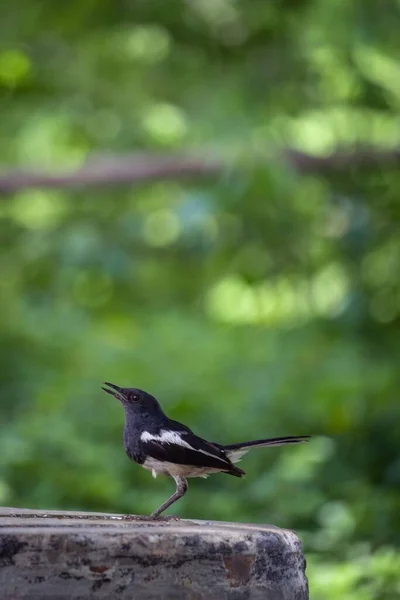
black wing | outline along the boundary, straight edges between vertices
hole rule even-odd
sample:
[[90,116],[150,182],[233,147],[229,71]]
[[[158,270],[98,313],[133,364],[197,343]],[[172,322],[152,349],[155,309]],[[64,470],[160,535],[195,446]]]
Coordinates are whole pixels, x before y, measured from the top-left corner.
[[197,436],[189,429],[175,422],[171,422],[171,427],[167,426],[161,429],[159,433],[154,435],[143,433],[141,440],[141,449],[144,454],[158,460],[178,464],[219,469],[223,471],[235,470],[235,467],[227,457],[223,449],[217,445],[209,442]]

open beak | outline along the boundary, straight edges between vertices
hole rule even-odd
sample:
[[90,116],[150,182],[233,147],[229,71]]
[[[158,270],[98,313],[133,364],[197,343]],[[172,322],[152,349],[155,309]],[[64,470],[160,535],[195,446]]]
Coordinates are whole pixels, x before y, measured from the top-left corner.
[[102,387],[103,390],[108,393],[112,395],[116,398],[121,402],[125,401],[124,400],[124,396],[122,388],[118,386],[108,382],[104,382],[104,385],[108,386],[108,388],[113,388],[111,389],[107,389],[106,387]]

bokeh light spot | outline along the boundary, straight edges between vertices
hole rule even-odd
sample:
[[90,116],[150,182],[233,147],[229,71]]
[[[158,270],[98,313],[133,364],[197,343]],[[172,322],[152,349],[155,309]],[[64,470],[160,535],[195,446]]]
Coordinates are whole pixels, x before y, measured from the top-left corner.
[[158,63],[165,59],[168,55],[171,45],[171,40],[169,34],[164,28],[155,26],[136,26],[130,33],[126,42],[126,51],[128,55],[137,60],[148,63]]
[[1,52],[0,55],[0,83],[8,87],[13,87],[25,79],[31,70],[31,62],[28,56],[20,50],[14,49]]
[[154,140],[164,144],[171,144],[182,140],[187,131],[187,120],[182,110],[175,106],[167,104],[152,104],[143,117],[143,127]]
[[172,212],[168,210],[160,210],[149,214],[145,220],[143,233],[146,241],[149,245],[156,247],[160,247],[169,245],[176,241],[180,233],[180,223],[178,217]]
[[62,220],[68,210],[68,204],[62,194],[54,192],[47,192],[39,190],[31,190],[21,192],[16,196],[10,206],[9,213],[12,219],[19,224],[30,229],[50,229],[56,227]]
[[331,264],[319,272],[314,278],[312,282],[312,294],[313,302],[316,312],[324,316],[332,316],[339,313],[344,307],[344,301],[348,292],[348,281],[345,273],[339,264]]

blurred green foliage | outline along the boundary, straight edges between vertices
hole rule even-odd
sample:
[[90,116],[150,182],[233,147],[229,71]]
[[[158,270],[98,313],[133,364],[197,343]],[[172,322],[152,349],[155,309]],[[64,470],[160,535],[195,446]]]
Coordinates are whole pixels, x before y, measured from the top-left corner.
[[398,2],[309,0],[272,2],[229,0],[133,0],[129,2],[74,0],[66,2],[20,0],[9,4],[0,22],[0,152],[3,168],[77,168],[93,153],[108,155],[134,151],[187,152],[220,156],[228,167],[214,182],[174,182],[68,191],[26,190],[2,198],[0,209],[0,321],[1,343],[0,501],[3,505],[148,513],[168,496],[173,487],[167,479],[154,482],[148,473],[130,463],[122,450],[122,408],[99,390],[102,380],[144,388],[159,397],[168,414],[191,425],[200,434],[225,443],[266,436],[313,433],[317,438],[308,446],[255,452],[241,463],[249,474],[245,482],[222,476],[191,482],[191,492],[175,507],[181,516],[271,523],[296,529],[304,541],[313,600],[393,600],[400,592],[400,374],[400,173],[393,165],[301,175],[280,160],[277,148],[287,146],[325,157],[339,147],[361,142],[389,149],[400,144],[399,118]]

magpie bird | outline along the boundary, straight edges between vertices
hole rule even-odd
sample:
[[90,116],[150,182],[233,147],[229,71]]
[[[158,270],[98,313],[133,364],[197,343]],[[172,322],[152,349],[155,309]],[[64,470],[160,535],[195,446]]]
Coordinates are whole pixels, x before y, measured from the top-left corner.
[[210,474],[220,472],[242,478],[246,472],[234,465],[253,447],[274,446],[295,443],[305,442],[312,436],[291,436],[257,440],[225,445],[210,442],[195,435],[187,426],[168,418],[161,408],[156,398],[142,390],[134,388],[123,388],[105,381],[102,389],[119,400],[125,411],[124,437],[124,447],[129,458],[151,472],[154,478],[160,474],[170,476],[176,481],[176,492],[149,516],[153,518],[157,517],[185,494],[188,488],[186,477],[206,477]]

